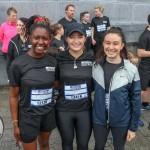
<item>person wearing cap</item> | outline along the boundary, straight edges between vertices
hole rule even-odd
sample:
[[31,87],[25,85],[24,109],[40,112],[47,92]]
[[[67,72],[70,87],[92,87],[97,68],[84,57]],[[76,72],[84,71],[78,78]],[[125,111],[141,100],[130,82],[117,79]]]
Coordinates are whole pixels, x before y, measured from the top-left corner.
[[91,53],[84,50],[84,44],[86,40],[86,32],[82,24],[78,23],[73,23],[68,25],[66,29],[66,40],[68,44],[68,50],[64,52],[59,52],[56,57],[58,64],[56,71],[56,78],[57,84],[55,84],[55,88],[59,90],[59,94],[56,101],[56,115],[57,125],[61,136],[62,142],[62,150],[73,150],[74,130],[76,134],[77,149],[84,150],[88,150],[88,144],[91,134],[92,129],[91,118],[91,114],[92,102],[91,98],[92,84],[92,65],[94,58]]

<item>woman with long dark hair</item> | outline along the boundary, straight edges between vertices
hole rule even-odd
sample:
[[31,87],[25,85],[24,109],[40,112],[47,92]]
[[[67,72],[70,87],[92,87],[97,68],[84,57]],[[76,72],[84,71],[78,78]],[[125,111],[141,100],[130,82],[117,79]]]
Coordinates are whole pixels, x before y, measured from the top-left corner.
[[121,29],[117,27],[111,27],[104,35],[102,47],[97,55],[95,64],[93,66],[93,72],[94,88],[95,92],[94,96],[93,115],[93,127],[94,135],[96,143],[95,146],[95,150],[103,150],[105,146],[107,139],[108,134],[111,129],[111,133],[112,132],[114,148],[117,150],[124,150],[124,146],[127,141],[131,141],[135,137],[138,126],[138,121],[140,116],[141,108],[141,94],[140,81],[138,71],[136,67],[127,59],[127,53],[125,37]]
[[9,69],[11,64],[13,60],[22,54],[26,53],[31,47],[29,40],[27,40],[27,38],[25,36],[25,30],[26,32],[25,26],[28,19],[26,18],[21,17],[21,18],[18,19],[17,24],[17,35],[14,36],[10,41],[8,47],[7,60],[6,58],[7,73],[9,77]]

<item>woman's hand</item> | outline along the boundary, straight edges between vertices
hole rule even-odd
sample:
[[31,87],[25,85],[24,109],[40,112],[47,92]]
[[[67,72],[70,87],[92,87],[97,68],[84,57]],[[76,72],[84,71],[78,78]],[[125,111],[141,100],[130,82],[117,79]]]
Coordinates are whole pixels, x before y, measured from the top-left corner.
[[93,38],[92,40],[92,44],[95,45],[96,43],[96,42]]
[[17,141],[21,141],[20,134],[20,130],[18,126],[14,126],[14,134],[15,138]]
[[130,142],[134,137],[135,139],[136,133],[137,132],[133,132],[129,130],[128,130],[127,137],[127,141]]

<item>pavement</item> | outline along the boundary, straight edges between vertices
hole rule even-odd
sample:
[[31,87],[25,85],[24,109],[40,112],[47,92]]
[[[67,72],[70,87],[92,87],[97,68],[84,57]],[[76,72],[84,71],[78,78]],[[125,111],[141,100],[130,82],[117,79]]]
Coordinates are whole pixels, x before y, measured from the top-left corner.
[[[18,147],[16,147],[16,142],[13,135],[13,127],[11,121],[9,106],[9,87],[7,86],[3,86],[5,87],[0,87],[0,115],[3,119],[5,127],[4,132],[2,139],[0,139],[0,150],[18,150]],[[150,120],[150,111],[142,111],[142,118],[144,121],[144,126],[139,128],[136,138],[133,141],[129,142],[126,143],[125,150],[150,150],[150,131],[148,128],[148,127]],[[50,138],[50,150],[61,150],[61,141],[60,136],[57,129],[54,129]],[[112,140],[108,139],[105,149],[106,150],[113,150]],[[89,150],[94,150],[94,142],[93,133],[92,135],[89,142]],[[76,150],[76,143],[74,140],[74,150]],[[22,146],[21,149],[23,149]],[[21,146],[21,143],[20,144]]]

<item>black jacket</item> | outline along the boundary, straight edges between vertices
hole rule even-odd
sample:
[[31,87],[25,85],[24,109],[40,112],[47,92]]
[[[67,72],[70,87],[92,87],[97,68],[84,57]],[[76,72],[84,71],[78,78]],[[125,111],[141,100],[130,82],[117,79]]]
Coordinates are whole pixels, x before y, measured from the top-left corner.
[[9,78],[9,69],[13,60],[17,57],[21,55],[22,54],[23,54],[28,51],[31,47],[31,45],[29,41],[28,40],[25,44],[24,42],[24,47],[21,47],[19,44],[20,39],[21,41],[19,34],[18,34],[12,38],[9,43],[8,48],[8,52],[6,62],[6,66],[8,78]]

